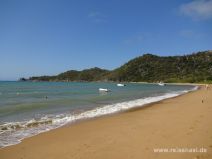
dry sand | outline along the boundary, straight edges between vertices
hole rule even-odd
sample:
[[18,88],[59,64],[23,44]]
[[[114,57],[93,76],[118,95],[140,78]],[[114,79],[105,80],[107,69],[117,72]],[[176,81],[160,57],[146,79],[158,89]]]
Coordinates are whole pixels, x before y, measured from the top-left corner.
[[[206,90],[202,89],[175,98],[169,99],[147,106],[144,108],[135,109],[122,113],[81,122],[73,125],[67,126],[44,133],[38,135],[24,140],[20,144],[0,149],[0,159],[129,159],[133,158],[140,159],[201,159],[203,158],[212,159],[212,90]],[[155,148],[197,148],[206,148],[208,153],[188,153],[179,153],[174,152],[164,153],[157,153],[152,150]],[[202,104],[202,99],[204,100]]]

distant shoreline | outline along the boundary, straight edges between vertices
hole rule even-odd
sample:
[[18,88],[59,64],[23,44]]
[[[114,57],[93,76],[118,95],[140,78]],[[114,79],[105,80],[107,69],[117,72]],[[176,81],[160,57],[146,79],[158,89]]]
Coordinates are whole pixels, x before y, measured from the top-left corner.
[[[124,81],[120,82],[116,81],[35,81],[31,80],[23,81],[15,80],[17,81],[0,81],[1,82],[75,82],[90,83],[102,83],[100,82],[105,83],[136,83],[140,84],[138,83],[143,84],[158,84],[158,82],[134,82]],[[200,86],[208,84],[212,84],[211,82],[206,82],[204,83],[205,82],[194,83],[190,83],[184,82],[186,83],[178,82],[180,83],[172,82],[174,83],[168,82],[164,82],[165,84],[176,85],[200,85]]]

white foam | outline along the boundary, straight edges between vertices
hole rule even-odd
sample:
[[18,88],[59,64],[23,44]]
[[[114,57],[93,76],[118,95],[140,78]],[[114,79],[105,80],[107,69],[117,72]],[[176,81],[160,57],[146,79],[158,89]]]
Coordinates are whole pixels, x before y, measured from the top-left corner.
[[187,93],[189,91],[185,90],[187,91],[183,91],[172,93],[166,94],[159,96],[143,98],[130,101],[124,102],[108,105],[101,107],[96,108],[92,110],[87,111],[80,114],[72,115],[68,115],[62,118],[56,119],[53,120],[53,124],[59,123],[64,124],[82,119],[91,118],[100,116],[114,113],[130,109],[130,108],[139,107],[143,106],[147,104],[160,101],[164,99],[175,97],[181,94]]
[[[195,87],[191,90],[187,90],[169,93],[158,96],[150,97],[143,98],[124,102],[114,104],[106,105],[102,107],[98,107],[94,109],[78,114],[63,114],[54,116],[45,116],[38,120],[33,119],[29,121],[17,122],[8,123],[1,125],[0,124],[0,128],[5,127],[7,127],[7,130],[0,129],[0,147],[4,147],[20,143],[22,139],[36,135],[40,133],[45,132],[64,125],[68,123],[69,123],[84,119],[97,117],[100,116],[114,113],[130,109],[131,108],[137,107],[141,107],[147,104],[160,101],[164,99],[175,97],[182,94],[198,89],[198,87]],[[37,125],[33,127],[32,124],[36,123]],[[51,123],[47,122],[51,120]]]

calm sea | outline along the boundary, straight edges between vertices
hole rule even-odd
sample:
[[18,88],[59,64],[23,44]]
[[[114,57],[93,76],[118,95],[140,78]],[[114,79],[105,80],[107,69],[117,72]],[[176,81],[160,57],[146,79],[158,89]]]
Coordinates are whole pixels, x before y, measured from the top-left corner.
[[[95,117],[112,113],[154,102],[179,95],[195,89],[194,86],[180,86],[172,85],[160,86],[156,84],[146,84],[126,83],[126,87],[118,87],[116,83],[91,83],[69,82],[0,82],[0,147],[4,147],[10,145],[19,143],[24,138],[32,136],[61,126],[68,123],[74,122],[78,120]],[[106,88],[111,90],[111,92],[105,93],[100,93],[98,88]]]

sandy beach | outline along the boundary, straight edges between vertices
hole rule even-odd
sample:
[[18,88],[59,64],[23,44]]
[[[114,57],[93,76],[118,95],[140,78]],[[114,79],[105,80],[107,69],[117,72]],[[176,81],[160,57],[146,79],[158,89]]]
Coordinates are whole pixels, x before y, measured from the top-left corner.
[[[84,121],[53,130],[24,140],[19,144],[0,149],[0,159],[47,159],[80,159],[84,158],[89,159],[139,159],[166,159],[164,158],[173,159],[208,159],[212,158],[212,90],[207,90],[203,89],[170,99],[169,99],[140,108],[132,109],[126,112]],[[192,149],[190,148],[198,150],[202,148],[208,151],[206,152],[153,152],[159,149],[168,149],[169,151],[173,151],[173,149]]]

